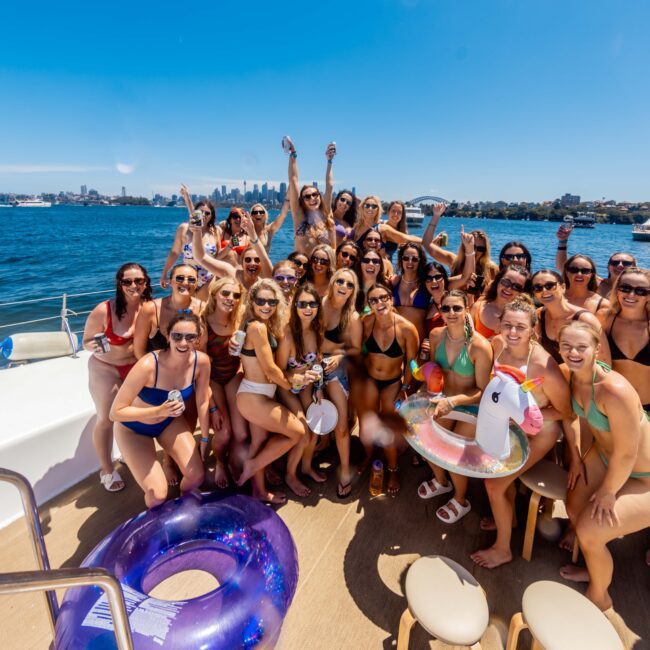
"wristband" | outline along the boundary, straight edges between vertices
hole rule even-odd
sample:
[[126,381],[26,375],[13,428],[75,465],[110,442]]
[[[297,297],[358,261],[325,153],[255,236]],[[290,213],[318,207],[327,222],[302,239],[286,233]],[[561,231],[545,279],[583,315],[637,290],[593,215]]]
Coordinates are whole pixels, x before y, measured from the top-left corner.
[[447,402],[449,407],[452,409],[454,408],[454,404],[451,398],[447,397],[448,398],[445,398]]
[[209,437],[204,437],[206,436],[202,437],[201,436],[200,441],[202,443],[208,443],[209,441]]
[[259,236],[254,240],[251,239],[250,242],[252,244],[257,244],[259,241]]
[[333,160],[332,162],[332,160],[328,160],[327,163],[327,165],[332,165]]
[[566,244],[564,245],[558,245],[558,250],[567,250],[567,246]]
[[466,251],[465,256],[468,257],[473,256],[475,255],[475,251],[474,251],[470,253],[467,253]]
[[405,391],[406,391],[410,388],[410,384],[405,384],[404,382],[401,386],[401,389]]
[[296,159],[297,157],[297,151],[296,153],[295,151],[290,153],[290,158],[292,158]]
[[213,406],[209,408],[209,413],[211,414],[217,412],[219,410],[217,406]]

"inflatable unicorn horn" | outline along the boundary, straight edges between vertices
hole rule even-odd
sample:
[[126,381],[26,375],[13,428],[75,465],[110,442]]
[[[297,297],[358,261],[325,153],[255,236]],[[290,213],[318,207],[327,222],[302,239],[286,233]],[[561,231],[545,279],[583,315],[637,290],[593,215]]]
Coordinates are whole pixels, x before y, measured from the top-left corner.
[[484,390],[479,406],[476,431],[476,441],[484,451],[496,458],[502,459],[510,455],[509,418],[513,419],[525,433],[532,435],[537,433],[543,425],[543,416],[530,391],[543,382],[543,376],[528,380],[518,368],[495,363],[492,378]]

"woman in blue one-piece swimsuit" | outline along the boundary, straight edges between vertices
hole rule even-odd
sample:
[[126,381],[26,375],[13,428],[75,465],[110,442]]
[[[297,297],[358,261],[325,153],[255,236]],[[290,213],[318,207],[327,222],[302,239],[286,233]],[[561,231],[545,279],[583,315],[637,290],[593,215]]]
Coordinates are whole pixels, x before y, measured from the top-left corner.
[[[199,421],[204,437],[209,430],[210,362],[208,355],[195,350],[201,331],[199,319],[193,314],[179,313],[172,318],[168,326],[169,345],[166,349],[148,354],[141,358],[129,374],[118,392],[111,410],[111,418],[115,423],[115,436],[126,463],[145,494],[145,504],[150,508],[161,504],[167,499],[168,485],[161,463],[157,460],[154,439],[158,441],[166,453],[170,455],[179,467],[183,477],[180,484],[181,492],[185,493],[200,486],[204,477],[203,465],[190,429],[182,414],[185,402],[195,393]],[[173,390],[179,390],[184,401],[168,400],[168,393]]]

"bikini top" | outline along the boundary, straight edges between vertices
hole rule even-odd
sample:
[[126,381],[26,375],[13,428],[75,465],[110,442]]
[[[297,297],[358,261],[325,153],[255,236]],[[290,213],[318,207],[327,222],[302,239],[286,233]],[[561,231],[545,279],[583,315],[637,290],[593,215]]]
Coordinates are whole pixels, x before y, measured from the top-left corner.
[[435,354],[435,359],[439,366],[444,370],[450,370],[461,376],[474,376],[474,365],[469,356],[468,351],[467,340],[464,344],[457,356],[452,365],[450,366],[446,350],[446,342],[448,338],[448,332],[445,331],[443,339],[437,347]]
[[343,223],[336,223],[335,226],[336,236],[341,238],[345,238],[347,235],[347,229]]
[[[158,308],[156,299],[153,304],[156,318],[156,323],[157,329],[155,334],[151,337],[149,337],[147,344],[147,352],[163,349],[167,346],[167,340],[160,328]],[[161,298],[160,303],[162,309],[162,300]]]
[[[589,424],[600,430],[610,432],[609,419],[598,408],[595,402],[594,395],[595,391],[594,386],[597,371],[595,368],[592,381],[591,399],[588,408],[587,415],[572,393],[572,407],[574,412],[580,417],[586,418]],[[605,372],[610,372],[611,368],[606,364],[600,361],[595,362],[602,367]],[[570,379],[570,389],[572,382],[572,373]]]
[[[183,246],[182,251],[184,260],[188,260],[193,259],[193,245],[191,239],[191,232],[190,235],[190,240],[186,242]],[[217,245],[209,242],[204,244],[205,252],[213,256],[215,256],[217,252]],[[223,239],[222,241],[222,248],[223,246]]]
[[392,259],[392,257],[397,249],[398,249],[398,244],[394,242],[390,241],[386,241],[383,245],[383,248],[385,253],[388,257]]
[[317,240],[323,243],[330,244],[330,238],[329,233],[326,229],[324,216],[321,212],[312,210],[307,212],[303,220],[296,229],[295,236],[307,236],[313,233],[309,233],[312,228],[316,230],[313,234],[315,235]]
[[335,328],[325,330],[324,334],[324,338],[334,343],[342,343],[342,331],[340,321]]
[[231,246],[232,239],[229,241],[222,239],[220,243],[220,248],[225,249],[231,247],[233,251],[235,251],[237,255],[241,255],[246,248],[248,248],[248,242],[245,244],[232,247]]
[[404,356],[404,352],[397,339],[395,318],[393,319],[394,329],[394,339],[386,350],[381,349],[374,337],[374,327],[375,323],[373,323],[373,327],[369,336],[365,343],[364,343],[362,352],[365,354],[381,354],[391,358],[399,358]]
[[[431,296],[425,287],[420,284],[414,297],[411,307],[419,309],[428,309],[431,301]],[[402,307],[399,290],[402,280],[401,275],[399,282],[393,286],[392,292],[394,304],[395,307]]]
[[[157,388],[158,370],[158,359],[156,353],[152,352],[153,357],[155,361],[155,379],[153,387],[144,386],[140,391],[138,396],[142,401],[153,406],[161,406],[168,398],[169,389],[165,389]],[[179,390],[185,402],[190,398],[194,390],[194,383],[197,361],[197,352],[195,351],[193,372],[190,384],[184,388]]]
[[289,357],[287,364],[288,367],[292,369],[296,369],[300,368],[311,367],[317,359],[317,353],[313,352],[305,353],[298,361],[293,357]]
[[355,235],[354,229],[351,230],[347,236],[347,238],[352,240],[356,243],[359,248],[363,250],[363,244],[368,234],[372,231],[379,232],[378,224],[375,224],[373,227],[368,229],[361,235],[356,239],[354,239]]
[[476,315],[475,326],[475,330],[490,340],[492,338],[498,333],[485,325],[484,325],[480,319],[480,310],[478,310]]
[[444,321],[442,317],[440,311],[432,317],[426,319],[424,324],[425,328],[425,331],[427,335],[435,328],[444,326]]
[[[560,353],[559,341],[550,338],[546,332],[545,323],[546,309],[542,309],[540,315],[540,322],[541,338],[540,342],[542,346],[554,359],[559,364],[565,363]],[[573,321],[578,321],[583,313],[589,313],[588,310],[581,310],[576,312],[571,319]]]
[[[646,366],[650,366],[650,337],[647,344],[632,358],[627,357],[621,350],[614,339],[613,332],[614,323],[618,315],[618,313],[612,321],[607,337],[610,349],[612,361],[621,360],[628,360]],[[649,334],[650,332],[650,323],[649,325]]]
[[[267,331],[268,337],[268,341],[273,353],[278,348],[278,344],[276,339],[270,331]],[[256,357],[256,349],[247,349],[241,348],[241,355],[249,357]],[[251,321],[247,321],[243,326],[243,330],[246,331],[248,326]]]
[[110,299],[105,302],[107,310],[107,323],[104,334],[111,345],[118,346],[127,345],[133,340],[133,336],[127,337],[120,336],[113,331],[112,320],[112,312],[110,303]]

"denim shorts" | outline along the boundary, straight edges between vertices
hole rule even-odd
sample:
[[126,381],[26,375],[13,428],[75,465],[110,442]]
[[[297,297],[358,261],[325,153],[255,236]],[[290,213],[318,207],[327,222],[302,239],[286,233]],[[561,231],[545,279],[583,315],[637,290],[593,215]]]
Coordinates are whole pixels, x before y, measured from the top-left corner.
[[[324,378],[324,384],[327,385],[334,381],[339,381],[346,396],[349,396],[349,384],[346,359],[344,358],[332,372],[325,373]],[[324,359],[327,359],[329,355],[324,355]]]

